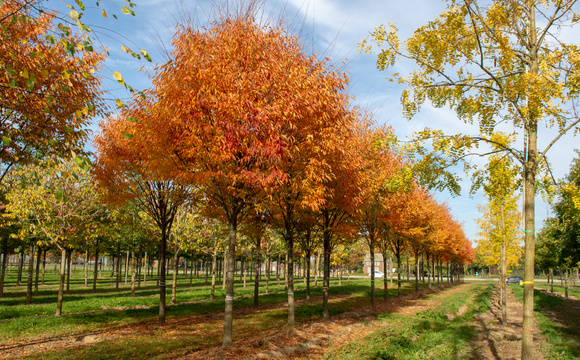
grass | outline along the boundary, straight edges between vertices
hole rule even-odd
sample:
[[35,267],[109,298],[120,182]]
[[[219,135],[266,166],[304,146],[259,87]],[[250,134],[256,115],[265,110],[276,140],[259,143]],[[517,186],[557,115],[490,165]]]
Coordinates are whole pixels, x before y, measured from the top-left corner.
[[[568,359],[576,359],[580,358],[580,301],[568,299],[564,299],[560,297],[554,296],[535,290],[534,293],[534,315],[541,331],[546,337],[548,344],[547,348],[548,354],[548,358],[561,360]],[[518,300],[523,302],[523,287],[516,285],[512,285],[512,289]]]
[[[15,341],[50,336],[79,333],[117,326],[152,321],[158,317],[159,290],[155,285],[155,281],[149,276],[147,285],[136,290],[136,296],[130,296],[130,287],[122,284],[117,291],[108,279],[100,279],[96,293],[92,293],[92,286],[85,288],[82,270],[74,274],[71,283],[71,292],[64,295],[63,316],[53,317],[56,306],[57,277],[52,274],[46,274],[45,285],[39,287],[39,295],[34,297],[31,305],[25,305],[25,285],[15,286],[15,270],[8,277],[9,284],[4,297],[0,299],[0,342]],[[225,294],[220,285],[215,286],[215,301],[209,301],[210,286],[206,286],[204,278],[193,279],[193,286],[189,286],[190,280],[179,275],[177,294],[177,305],[169,304],[171,297],[171,286],[167,290],[167,318],[174,318],[223,312],[223,301]],[[352,280],[343,280],[343,286],[338,287],[336,278],[331,283],[330,294],[335,296],[340,294],[353,293],[363,297],[368,297],[370,280],[366,278]],[[260,290],[260,304],[282,303],[288,299],[282,282],[278,286],[275,280],[270,282],[269,290],[270,294],[266,295],[263,281]],[[253,307],[253,283],[249,282],[244,290],[237,276],[235,308]],[[308,305],[296,314],[298,321],[315,318],[320,314],[320,305]],[[301,278],[295,281],[296,301],[306,297],[305,286]],[[319,279],[319,287],[310,289],[312,296],[321,296],[321,283]],[[339,306],[329,308],[331,315],[344,311]],[[403,289],[404,293],[412,291],[412,285],[405,285]],[[396,295],[396,288],[390,288],[390,296]],[[384,294],[379,288],[377,294],[378,299]],[[103,310],[103,307],[118,309]],[[285,310],[279,315],[284,318]]]
[[[63,349],[35,354],[30,354],[28,358],[57,359],[123,359],[137,357],[152,359],[173,358],[198,349],[221,345],[222,319],[218,316],[217,320],[213,316],[196,324],[188,324],[174,332],[170,323],[164,327],[146,326],[150,331],[139,332],[97,343],[88,347]],[[154,322],[157,316],[157,306],[145,310],[129,309],[121,311],[103,311],[92,313],[75,314],[58,318],[52,317],[43,317],[39,323],[37,317],[22,317],[5,322],[0,322],[0,334],[10,333],[13,339],[24,336],[75,333],[101,327],[110,327],[114,325]],[[234,336],[239,339],[268,330],[280,328],[286,324],[287,314],[285,306],[268,310],[251,311],[253,304],[252,297],[235,298],[234,309],[249,309],[247,313],[235,317]],[[369,303],[370,291],[368,278],[352,280],[343,280],[343,285],[339,287],[335,279],[330,286],[331,303],[329,309],[331,315],[351,311]],[[192,304],[182,303],[168,307],[168,319],[178,319],[193,315],[216,314],[223,312],[223,299],[212,301],[205,301]],[[303,303],[296,307],[296,323],[321,320],[321,306],[319,300]],[[279,292],[260,296],[260,304],[284,304],[287,299],[283,286],[275,286],[270,290]],[[195,293],[207,290],[202,285],[184,289],[179,299],[196,297]],[[302,281],[297,281],[296,300],[305,299],[305,290]],[[414,284],[405,284],[402,288],[403,295],[414,291]],[[237,289],[236,295],[249,295],[254,289]],[[312,289],[312,297],[321,296],[321,286]],[[389,296],[395,296],[397,288],[389,288]],[[7,326],[8,322],[23,329],[12,329]],[[384,294],[379,288],[376,293],[379,298]],[[29,321],[36,321],[33,327]]]
[[[580,299],[580,284],[577,280],[575,283],[576,287],[573,286],[574,284],[571,280],[568,285],[568,292],[569,296],[573,296]],[[565,293],[565,287],[561,285],[561,280],[555,280],[553,288],[554,292],[564,295]],[[537,282],[533,285],[537,288],[546,289],[544,290],[550,291],[550,286],[545,282]]]
[[[477,313],[487,311],[492,285],[488,284],[473,284],[456,295],[445,298],[440,305],[433,309],[420,312],[411,317],[402,314],[390,313],[381,316],[383,322],[380,329],[363,338],[331,351],[326,355],[325,359],[444,359],[469,358],[471,352],[469,343],[475,334],[473,328],[466,323]],[[469,309],[464,313],[450,321],[447,314],[456,314],[460,307],[465,304],[469,304]]]

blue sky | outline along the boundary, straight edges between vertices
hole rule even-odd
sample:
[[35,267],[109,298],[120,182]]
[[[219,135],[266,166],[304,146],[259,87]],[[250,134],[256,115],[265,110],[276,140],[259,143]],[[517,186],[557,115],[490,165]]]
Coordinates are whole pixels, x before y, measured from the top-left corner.
[[[349,93],[356,97],[355,104],[372,113],[375,122],[392,126],[400,139],[408,139],[412,133],[427,126],[440,129],[450,133],[477,133],[476,129],[459,121],[451,110],[424,106],[421,112],[409,122],[402,115],[399,97],[403,88],[386,80],[388,73],[379,72],[376,68],[376,54],[366,55],[357,53],[357,46],[375,27],[388,22],[396,22],[401,40],[409,37],[413,31],[436,17],[445,7],[445,1],[429,0],[371,0],[359,1],[337,0],[266,0],[262,8],[262,13],[265,18],[285,13],[289,27],[301,29],[306,52],[316,51],[321,56],[327,56],[349,74],[350,82]],[[128,99],[129,93],[113,79],[113,72],[120,71],[127,83],[139,90],[151,85],[145,71],[138,71],[142,67],[151,72],[156,62],[163,63],[167,58],[167,51],[171,51],[171,42],[177,22],[189,17],[198,25],[205,26],[215,13],[211,1],[184,0],[180,1],[136,0],[135,16],[123,14],[120,9],[128,3],[120,0],[112,1],[101,1],[101,8],[90,8],[94,1],[84,3],[88,8],[84,21],[94,29],[93,38],[108,49],[110,55],[101,74],[110,98]],[[452,197],[446,193],[434,194],[438,200],[447,202],[456,219],[464,224],[465,233],[470,240],[475,241],[477,230],[474,220],[480,216],[476,206],[484,201],[480,193],[471,198],[468,194],[470,183],[465,181],[462,196]],[[551,150],[550,158],[556,178],[564,176],[574,155],[573,148],[579,148],[577,139],[566,137]],[[146,49],[153,59],[153,63],[137,60],[121,50],[122,44],[136,52]],[[538,195],[536,209],[536,226],[540,227],[549,209]],[[547,129],[539,129],[540,147],[552,137]],[[413,69],[413,64],[403,62],[396,65],[396,71],[406,73]],[[485,160],[473,157],[470,162],[483,165]],[[108,13],[106,20],[101,14],[102,8]],[[50,0],[56,6],[61,6],[59,1]],[[117,15],[118,20],[113,19],[113,14]],[[549,133],[542,138],[542,132]]]

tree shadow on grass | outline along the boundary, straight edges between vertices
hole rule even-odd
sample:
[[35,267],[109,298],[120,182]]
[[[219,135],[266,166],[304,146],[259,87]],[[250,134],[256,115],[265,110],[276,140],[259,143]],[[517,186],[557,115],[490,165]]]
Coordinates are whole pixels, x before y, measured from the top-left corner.
[[542,321],[539,318],[540,326],[542,331],[554,348],[554,352],[559,354],[563,353],[575,358],[580,358],[580,300],[565,298],[561,296],[551,295],[545,291],[535,290],[534,292],[535,308],[550,321]]

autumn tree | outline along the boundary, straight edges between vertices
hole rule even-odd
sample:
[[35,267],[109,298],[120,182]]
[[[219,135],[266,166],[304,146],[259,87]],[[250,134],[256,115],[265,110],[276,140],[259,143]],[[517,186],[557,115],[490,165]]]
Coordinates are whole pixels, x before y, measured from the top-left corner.
[[[558,37],[561,28],[575,27],[579,17],[577,0],[519,0],[499,1],[449,0],[447,9],[433,21],[417,30],[412,37],[403,42],[398,39],[396,26],[392,23],[379,27],[372,32],[371,38],[381,49],[377,63],[379,70],[391,69],[399,58],[409,59],[417,64],[417,69],[409,74],[394,74],[392,79],[407,86],[401,97],[404,115],[410,118],[418,112],[423,104],[430,102],[436,107],[448,106],[455,110],[460,119],[468,123],[476,121],[479,126],[479,135],[446,134],[428,129],[419,135],[420,139],[431,139],[435,150],[451,151],[448,156],[432,156],[428,160],[438,160],[442,166],[459,161],[471,153],[482,143],[495,144],[521,164],[524,187],[525,259],[522,359],[532,359],[534,253],[534,233],[536,178],[550,148],[580,122],[576,109],[580,61],[579,50],[575,44],[567,44]],[[490,136],[507,123],[511,124],[512,133],[520,137],[521,148],[493,141]],[[540,124],[555,131],[556,135],[546,141],[546,147],[540,150],[537,145],[543,128]],[[360,47],[365,51],[371,51],[371,45],[365,40]]]
[[171,61],[160,67],[153,79],[154,88],[146,94],[156,101],[150,104],[140,103],[142,111],[134,116],[140,123],[135,136],[144,131],[156,135],[150,137],[152,151],[163,150],[160,158],[169,159],[175,165],[168,173],[201,187],[210,206],[229,227],[226,269],[226,307],[224,325],[224,346],[231,346],[232,342],[234,264],[238,227],[243,218],[257,209],[260,202],[276,184],[285,183],[290,176],[282,165],[284,160],[307,158],[307,153],[294,152],[300,142],[309,142],[310,146],[317,146],[317,130],[322,135],[330,135],[332,130],[320,126],[340,118],[347,105],[340,93],[344,85],[343,75],[327,67],[315,57],[305,55],[298,40],[280,29],[257,24],[251,15],[236,18],[229,18],[210,24],[210,29],[198,29],[188,24],[181,26],[175,36]]
[[190,198],[190,188],[179,183],[170,178],[167,172],[168,161],[163,158],[150,158],[151,150],[148,146],[147,141],[149,135],[146,131],[142,131],[136,136],[131,135],[135,130],[136,122],[132,121],[136,113],[140,111],[138,107],[126,107],[120,117],[111,117],[100,123],[101,131],[95,138],[94,142],[97,153],[97,161],[95,165],[95,177],[98,184],[105,194],[105,199],[112,204],[122,205],[125,201],[130,201],[149,215],[160,231],[159,254],[160,278],[160,295],[159,324],[165,324],[166,302],[166,258],[167,242],[170,236],[174,219],[180,206]]
[[[502,313],[502,323],[507,324],[507,307],[506,280],[508,268],[517,264],[521,256],[519,231],[521,220],[521,215],[518,209],[518,199],[517,188],[519,187],[518,178],[519,169],[510,162],[511,158],[503,154],[497,155],[490,155],[486,168],[483,187],[488,202],[486,206],[480,206],[479,210],[483,213],[483,217],[477,221],[479,230],[478,236],[479,240],[476,252],[485,258],[485,265],[490,266],[500,265],[501,273],[500,278]],[[495,133],[495,137],[502,136]]]
[[67,255],[75,241],[83,236],[88,224],[97,216],[100,200],[91,182],[87,166],[83,170],[73,161],[49,160],[40,165],[28,165],[17,169],[10,176],[11,187],[7,195],[8,204],[7,209],[32,234],[42,234],[61,251],[60,279],[57,302],[56,316],[61,316],[62,310],[65,276],[65,266]]
[[81,151],[82,145],[87,139],[87,126],[92,116],[103,115],[104,105],[101,98],[100,79],[95,73],[102,67],[104,53],[94,51],[86,36],[76,35],[67,24],[55,24],[57,13],[53,11],[39,11],[39,2],[20,0],[5,0],[0,8],[0,23],[2,27],[0,34],[0,63],[3,75],[0,81],[0,133],[2,137],[2,146],[0,150],[0,161],[3,165],[0,175],[2,179],[14,164],[33,161],[40,153],[46,156],[53,154],[68,155],[70,150]]

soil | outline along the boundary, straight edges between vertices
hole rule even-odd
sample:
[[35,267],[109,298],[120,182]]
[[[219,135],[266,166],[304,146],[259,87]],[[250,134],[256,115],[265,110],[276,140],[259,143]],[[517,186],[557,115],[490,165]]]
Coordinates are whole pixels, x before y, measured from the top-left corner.
[[[510,287],[507,287],[507,325],[501,324],[501,298],[499,286],[496,286],[492,294],[489,311],[475,316],[475,321],[473,325],[476,326],[477,334],[472,343],[474,351],[471,359],[494,360],[509,360],[521,358],[523,306],[521,302],[516,301],[515,297]],[[535,321],[534,320],[533,339],[534,343],[533,358],[539,360],[544,359],[543,351],[544,343],[544,338],[541,334]]]
[[[252,359],[275,358],[300,359],[320,359],[331,345],[333,349],[371,333],[382,326],[376,315],[391,312],[412,316],[418,312],[432,308],[440,304],[441,300],[473,285],[467,284],[458,284],[423,290],[398,298],[389,298],[387,302],[377,299],[377,305],[374,309],[369,305],[359,307],[354,311],[331,317],[331,321],[315,321],[299,324],[292,334],[285,328],[254,329],[241,334],[234,334],[236,339],[232,348],[224,349],[218,346],[178,350],[168,356],[174,359]],[[20,358],[28,354],[66,348],[83,348],[102,341],[112,341],[133,336],[154,336],[173,334],[177,336],[186,332],[189,336],[220,337],[223,320],[223,313],[170,319],[162,327],[153,322],[128,325],[96,332],[48,338],[22,344],[12,344],[12,347],[1,347],[0,359]],[[499,287],[496,287],[491,298],[490,311],[477,315],[472,324],[477,330],[477,335],[472,343],[473,351],[471,359],[520,359],[522,306],[508,289],[508,322],[506,326],[501,325],[501,309],[499,305]],[[240,320],[246,315],[256,312],[274,311],[285,308],[286,303],[262,306],[257,309],[247,308],[236,310],[234,317]],[[534,359],[544,359],[542,352],[544,340],[536,326],[534,330]],[[467,303],[454,314],[447,314],[449,319],[463,315],[469,308]],[[330,303],[340,301],[349,295],[345,295],[332,298]],[[297,301],[297,306],[306,300]]]

